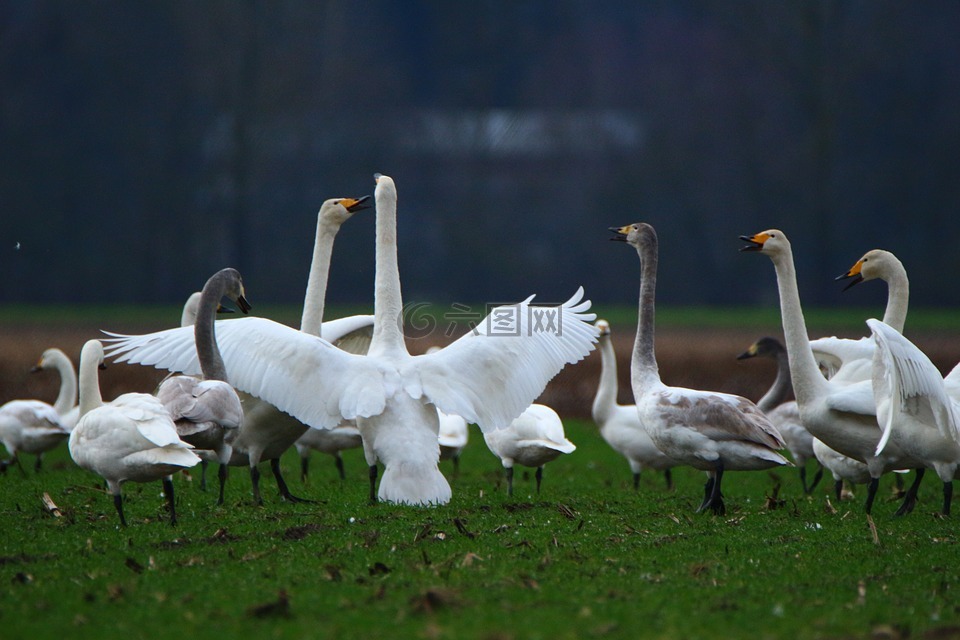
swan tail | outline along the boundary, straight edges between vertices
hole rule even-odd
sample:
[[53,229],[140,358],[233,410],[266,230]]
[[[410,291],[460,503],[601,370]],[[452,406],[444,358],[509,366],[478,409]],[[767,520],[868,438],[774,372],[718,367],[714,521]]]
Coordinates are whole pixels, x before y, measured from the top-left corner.
[[450,486],[446,479],[436,466],[416,465],[409,463],[386,464],[377,495],[382,502],[420,506],[434,506],[448,503],[452,494]]

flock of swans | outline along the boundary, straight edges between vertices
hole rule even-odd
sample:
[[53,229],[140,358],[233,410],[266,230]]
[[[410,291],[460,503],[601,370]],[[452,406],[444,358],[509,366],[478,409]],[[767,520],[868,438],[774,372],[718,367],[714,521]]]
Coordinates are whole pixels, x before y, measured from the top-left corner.
[[[54,406],[37,400],[13,400],[0,407],[0,439],[19,466],[21,453],[36,454],[39,471],[43,452],[66,440],[74,462],[104,478],[123,525],[122,483],[162,480],[172,522],[176,521],[172,474],[199,464],[217,463],[221,505],[230,465],[249,467],[254,500],[261,504],[259,464],[269,461],[282,499],[295,501],[280,471],[279,457],[292,446],[300,452],[302,480],[306,481],[312,450],[333,455],[341,479],[345,478],[340,451],[361,446],[369,469],[370,499],[409,505],[443,505],[451,499],[451,486],[439,467],[441,458],[456,461],[468,441],[468,423],[478,424],[488,449],[501,460],[512,495],[514,464],[535,468],[538,493],[545,463],[577,449],[565,436],[562,421],[552,408],[533,403],[560,369],[580,361],[599,345],[602,372],[591,412],[603,439],[629,463],[635,489],[644,469],[662,470],[669,490],[673,466],[690,466],[708,475],[699,511],[725,512],[722,482],[725,472],[797,465],[804,492],[811,493],[826,469],[833,475],[838,500],[844,482],[869,484],[865,509],[870,513],[881,474],[914,469],[917,474],[897,514],[912,511],[923,472],[931,467],[943,483],[943,514],[949,514],[953,480],[960,472],[960,365],[944,378],[927,357],[902,334],[908,304],[908,281],[902,265],[889,251],[871,250],[842,276],[854,284],[879,277],[889,285],[888,305],[883,320],[867,320],[871,335],[860,340],[809,339],[802,312],[790,243],[779,229],[742,237],[744,250],[768,255],[777,275],[785,345],[769,337],[756,342],[738,358],[769,357],[778,361],[777,379],[757,403],[737,395],[668,386],[660,377],[654,345],[658,237],[653,227],[643,222],[611,229],[614,238],[635,248],[641,264],[638,323],[630,366],[634,405],[619,405],[616,361],[609,322],[595,319],[581,289],[556,309],[562,331],[543,330],[533,325],[533,295],[510,310],[518,326],[509,336],[494,332],[488,320],[446,347],[415,356],[408,352],[401,323],[403,303],[397,260],[397,190],[391,177],[376,175],[376,265],[373,314],[323,321],[324,302],[334,240],[342,224],[368,205],[369,197],[328,199],[320,210],[300,329],[246,314],[250,309],[239,272],[223,268],[186,302],[181,326],[144,335],[114,335],[83,345],[78,378],[68,357],[57,348],[45,351],[37,368],[58,370],[62,386]],[[97,371],[106,358],[171,371],[154,393],[127,393],[109,402],[102,400]],[[222,299],[229,298],[246,317],[217,320]],[[807,483],[807,461],[819,463],[815,478]]]

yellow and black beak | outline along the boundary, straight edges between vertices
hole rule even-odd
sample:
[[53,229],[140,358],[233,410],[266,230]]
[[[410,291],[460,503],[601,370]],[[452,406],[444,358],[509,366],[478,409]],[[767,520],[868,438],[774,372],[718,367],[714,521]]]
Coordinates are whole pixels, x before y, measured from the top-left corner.
[[242,313],[246,314],[252,309],[252,305],[246,300],[243,289],[241,284],[241,290],[240,294],[237,298],[236,301],[238,307]]
[[764,245],[770,236],[766,233],[760,233],[752,236],[740,236],[740,240],[749,243],[748,246],[742,247],[739,251],[746,252],[755,252],[762,251]]
[[758,346],[755,342],[744,352],[740,354],[735,358],[738,360],[748,359],[758,356]]
[[344,198],[340,200],[340,204],[345,207],[348,212],[354,213],[358,211],[371,208],[371,204],[366,204],[371,197],[367,195],[358,199],[350,198]]
[[856,262],[848,271],[835,278],[835,281],[843,280],[850,278],[851,280],[842,291],[845,291],[864,281],[862,274],[862,270],[863,260],[861,259]]
[[609,238],[609,240],[616,241],[620,241],[627,242],[627,237],[631,229],[630,225],[619,227],[611,227],[607,229],[615,234],[613,237]]

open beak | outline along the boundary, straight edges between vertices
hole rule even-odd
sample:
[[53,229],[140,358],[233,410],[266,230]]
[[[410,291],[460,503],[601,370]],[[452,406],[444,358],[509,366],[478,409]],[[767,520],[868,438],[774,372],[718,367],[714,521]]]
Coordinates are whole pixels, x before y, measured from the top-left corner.
[[850,278],[851,280],[842,290],[843,292],[864,281],[861,271],[862,265],[862,261],[858,261],[851,269],[835,278],[835,281],[844,280]]
[[740,236],[740,240],[748,243],[748,246],[743,247],[739,250],[742,252],[756,252],[761,251],[767,238],[766,234],[759,234],[752,236],[746,236],[744,235]]
[[626,242],[629,231],[629,226],[607,228],[616,234],[612,237],[608,240],[615,241],[621,241]]
[[354,213],[358,211],[371,208],[371,204],[366,204],[370,198],[369,194],[358,199],[346,198],[341,200],[341,204],[346,208],[348,212]]
[[246,314],[253,308],[243,295],[239,295],[236,301],[239,308],[242,313]]

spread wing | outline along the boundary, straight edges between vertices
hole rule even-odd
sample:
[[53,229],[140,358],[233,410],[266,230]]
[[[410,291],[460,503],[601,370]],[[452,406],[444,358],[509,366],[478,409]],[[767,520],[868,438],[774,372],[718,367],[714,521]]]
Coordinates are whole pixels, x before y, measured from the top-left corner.
[[531,304],[533,296],[517,304],[497,307],[472,331],[438,352],[411,358],[406,367],[417,375],[404,376],[407,390],[415,399],[424,396],[444,412],[461,416],[469,422],[478,424],[484,431],[505,427],[525,410],[543,391],[547,384],[565,365],[578,362],[594,348],[598,333],[592,323],[596,315],[588,312],[591,302],[584,299],[582,286],[567,302],[556,306],[539,306]]

